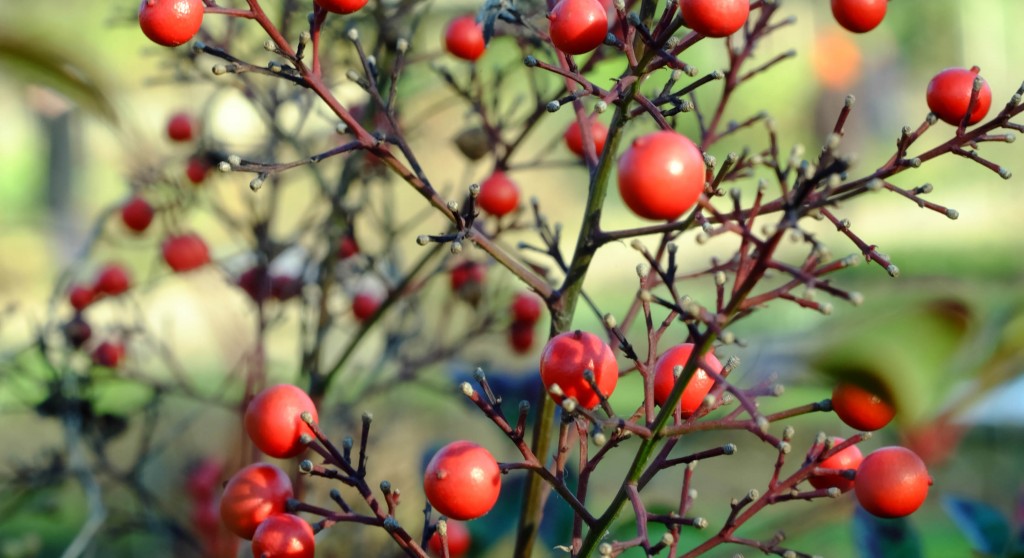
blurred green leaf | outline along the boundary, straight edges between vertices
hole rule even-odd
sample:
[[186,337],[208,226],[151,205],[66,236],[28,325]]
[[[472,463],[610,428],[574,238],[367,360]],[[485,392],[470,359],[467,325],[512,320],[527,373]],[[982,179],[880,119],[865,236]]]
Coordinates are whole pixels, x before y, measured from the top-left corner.
[[1010,535],[1009,523],[997,509],[986,503],[947,495],[943,495],[942,500],[943,507],[966,537],[975,551],[985,556],[994,556],[1002,554],[1007,545]]

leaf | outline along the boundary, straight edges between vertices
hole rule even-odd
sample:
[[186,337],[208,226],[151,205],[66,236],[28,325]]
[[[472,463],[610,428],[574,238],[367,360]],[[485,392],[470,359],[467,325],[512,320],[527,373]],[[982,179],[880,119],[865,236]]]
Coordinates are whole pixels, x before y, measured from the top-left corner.
[[943,495],[942,500],[943,508],[966,537],[972,548],[980,554],[991,556],[1001,555],[1006,548],[1010,537],[1010,530],[1009,523],[1000,511],[988,504],[981,502],[947,495]]
[[875,517],[857,505],[854,517],[854,537],[858,555],[867,558],[918,558],[923,556],[921,540],[907,518],[886,519]]

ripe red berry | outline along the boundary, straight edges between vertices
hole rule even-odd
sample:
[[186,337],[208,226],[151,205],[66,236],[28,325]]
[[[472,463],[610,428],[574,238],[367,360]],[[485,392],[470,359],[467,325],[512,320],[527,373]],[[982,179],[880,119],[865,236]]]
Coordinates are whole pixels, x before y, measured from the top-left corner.
[[337,252],[337,257],[339,260],[343,260],[353,256],[359,253],[360,249],[358,244],[354,237],[350,234],[346,234],[340,240]]
[[265,266],[257,265],[240,274],[237,281],[238,286],[247,293],[252,300],[256,302],[261,302],[271,297],[272,281]]
[[286,501],[294,495],[291,482],[287,474],[275,465],[264,463],[255,463],[241,469],[233,475],[226,485],[220,501],[220,512],[221,518],[227,528],[242,538],[251,539],[259,524],[272,515],[285,513]]
[[500,217],[509,213],[517,208],[519,201],[520,193],[518,185],[513,181],[502,171],[496,171],[480,184],[480,190],[476,202],[479,207],[490,214]]
[[888,0],[832,0],[831,5],[833,16],[840,25],[850,31],[857,33],[865,33],[877,27],[885,17]]
[[[846,470],[857,470],[863,459],[860,449],[855,445],[851,445],[822,461],[818,466],[823,469]],[[844,493],[854,488],[854,480],[838,474],[810,476],[809,481],[814,488],[821,489],[835,487]],[[844,438],[832,437],[833,445],[837,445],[844,441]]]
[[508,334],[510,344],[516,353],[523,354],[529,352],[533,345],[535,334],[535,323],[523,321],[514,321],[510,326]]
[[574,398],[581,407],[591,410],[600,403],[600,398],[583,375],[586,370],[591,370],[594,375],[594,382],[602,394],[609,397],[616,387],[618,376],[618,368],[614,354],[608,344],[595,334],[578,330],[557,335],[549,340],[545,347],[540,360],[540,371],[542,382],[548,391],[556,383],[564,395],[560,396],[548,393],[559,404],[567,397]]
[[109,264],[100,270],[97,276],[94,286],[94,291],[98,294],[114,296],[124,293],[130,288],[131,281],[127,271],[121,266],[117,264]]
[[299,440],[304,433],[313,436],[312,430],[299,416],[304,412],[309,412],[314,422],[318,421],[317,410],[307,393],[296,386],[284,384],[267,387],[259,393],[249,402],[244,415],[244,423],[247,434],[256,446],[267,455],[278,458],[289,458],[297,456],[304,451],[306,446]]
[[527,323],[531,325],[538,321],[542,312],[542,300],[536,295],[529,292],[520,292],[514,297],[511,307],[511,312],[513,317],[513,321]]
[[190,182],[197,185],[203,182],[210,168],[209,162],[203,157],[197,156],[193,156],[188,161],[186,169],[186,175]]
[[[958,126],[967,112],[971,97],[975,79],[980,71],[976,66],[970,69],[960,68],[948,68],[938,73],[930,82],[927,89],[926,99],[930,110],[943,121]],[[987,82],[982,78],[977,100],[974,106],[967,123],[971,125],[980,122],[987,114],[991,105],[992,97],[991,89]]]
[[352,304],[352,310],[355,317],[361,322],[366,320],[373,316],[381,305],[381,301],[376,294],[369,292],[359,292],[353,297]]
[[486,266],[482,263],[470,260],[465,260],[453,268],[450,275],[450,283],[452,291],[460,298],[475,305],[479,301],[482,296],[486,273]]
[[878,395],[856,384],[845,382],[837,385],[832,392],[832,405],[833,409],[842,421],[849,426],[860,431],[872,431],[880,429],[889,423],[895,415],[895,410],[892,405]]
[[313,558],[315,554],[315,542],[313,529],[308,522],[295,515],[285,513],[269,517],[256,528],[252,538],[252,551],[254,558],[266,557],[271,558]]
[[110,341],[104,341],[97,346],[93,351],[92,356],[92,360],[95,365],[111,368],[116,368],[125,355],[125,349],[123,345],[119,343]]
[[497,462],[488,450],[472,442],[463,440],[453,442],[440,449],[429,461],[424,474],[424,490],[430,505],[441,514],[453,519],[462,520],[474,519],[485,515],[496,504],[501,488],[501,474]]
[[446,28],[444,36],[445,46],[450,54],[469,61],[474,61],[481,57],[485,51],[486,46],[482,26],[476,22],[474,15],[463,15],[452,20]]
[[604,41],[608,33],[607,9],[597,0],[560,0],[551,11],[549,15],[550,25],[549,30],[551,41],[556,48],[568,54],[577,55],[589,52],[599,47]]
[[162,249],[164,260],[175,272],[184,272],[192,270],[207,264],[210,260],[208,249],[201,237],[192,233],[176,235],[169,236],[164,242]]
[[[454,520],[446,520],[446,539],[450,558],[460,558],[466,555],[469,550],[471,543],[471,536],[468,528],[463,522]],[[434,557],[444,557],[441,538],[439,532],[435,531],[428,542],[428,549]]]
[[[582,158],[585,154],[581,127],[578,120],[573,120],[568,127],[564,134],[563,138],[568,148],[578,156]],[[589,125],[591,138],[594,142],[595,152],[598,156],[602,153],[608,134],[608,127],[596,119],[589,119]]]
[[204,4],[202,0],[143,0],[140,5],[138,13],[140,28],[147,37],[154,42],[163,46],[175,47],[192,39],[201,27],[204,11]]
[[654,220],[674,220],[693,207],[697,202],[704,188],[706,170],[703,156],[699,148],[688,138],[671,130],[664,130],[641,136],[620,156],[618,163],[618,178],[619,190],[626,205],[638,216]]
[[224,470],[223,462],[213,458],[204,458],[189,469],[186,480],[186,490],[194,501],[208,501],[213,499],[216,490],[219,486]]
[[82,285],[73,285],[69,292],[69,302],[75,310],[80,311],[84,309],[95,300],[96,294],[93,289]]
[[688,27],[703,35],[716,38],[729,36],[742,28],[747,20],[750,8],[749,0],[682,0],[679,5],[683,19]]
[[854,486],[856,496],[863,509],[876,516],[887,518],[901,517],[911,514],[919,508],[927,497],[928,489],[932,482],[924,462],[911,450],[896,445],[876,450],[865,457],[857,471]]
[[150,224],[154,216],[154,211],[151,205],[140,197],[134,197],[121,207],[121,216],[123,221],[128,228],[135,232],[143,232]]
[[[677,379],[673,371],[676,366],[685,366],[694,348],[693,343],[684,343],[671,348],[661,355],[655,364],[654,391],[655,402],[659,405],[664,405],[676,383]],[[684,389],[679,401],[682,417],[687,418],[698,409],[714,385],[715,381],[703,368],[697,368]],[[708,366],[716,373],[722,373],[722,363],[710,352],[704,355],[704,359]]]
[[341,14],[348,14],[356,12],[365,6],[368,2],[368,0],[314,0],[319,6],[328,11]]
[[183,142],[192,140],[194,134],[195,122],[193,118],[190,114],[183,112],[177,112],[169,120],[167,126],[167,134],[170,139],[174,141]]

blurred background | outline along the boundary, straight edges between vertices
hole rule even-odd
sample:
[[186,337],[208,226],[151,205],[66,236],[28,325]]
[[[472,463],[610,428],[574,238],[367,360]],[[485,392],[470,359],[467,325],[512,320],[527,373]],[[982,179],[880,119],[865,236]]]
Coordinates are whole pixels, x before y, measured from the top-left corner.
[[[154,46],[137,29],[135,2],[0,0],[0,414],[0,557],[214,555],[222,551],[195,544],[208,519],[179,492],[206,465],[222,480],[251,456],[237,421],[249,360],[261,356],[268,381],[297,382],[304,309],[283,306],[272,311],[273,335],[265,335],[267,318],[234,283],[252,262],[251,239],[224,225],[222,209],[242,217],[266,211],[268,192],[250,193],[250,175],[211,172],[194,193],[159,197],[175,209],[159,220],[163,230],[196,230],[206,238],[217,265],[177,277],[161,266],[158,235],[129,236],[116,216],[122,203],[143,187],[187,185],[185,170],[198,148],[165,139],[168,118],[184,110],[203,124],[201,144],[255,157],[268,125],[234,87],[218,87],[207,71],[212,62]],[[889,192],[864,196],[840,208],[863,240],[879,246],[903,272],[895,279],[871,263],[837,274],[836,284],[865,295],[865,305],[855,308],[837,299],[830,317],[777,302],[736,326],[744,346],[723,348],[718,356],[740,355],[745,382],[778,374],[788,391],[768,406],[779,409],[828,398],[835,380],[854,369],[878,375],[901,400],[898,420],[862,445],[864,452],[893,443],[911,446],[927,460],[936,483],[924,508],[908,520],[882,524],[859,515],[850,496],[827,502],[789,504],[763,514],[742,534],[763,539],[785,528],[788,547],[823,556],[914,556],[1002,555],[1021,530],[1024,453],[1024,232],[1019,215],[1024,202],[1022,146],[990,142],[981,153],[1017,174],[1008,181],[967,159],[945,156],[894,180],[903,189],[933,183],[930,200],[960,212],[954,221]],[[846,33],[834,23],[826,1],[788,0],[781,11],[797,20],[762,43],[757,61],[794,48],[799,54],[739,90],[727,117],[741,121],[764,109],[776,120],[784,151],[800,143],[808,154],[819,149],[848,93],[858,98],[840,150],[856,155],[850,175],[866,175],[889,159],[902,126],[918,127],[928,113],[923,94],[932,75],[947,67],[977,65],[992,88],[994,115],[1024,81],[1023,3],[1017,0],[892,2],[883,25],[865,36]],[[455,433],[490,447],[500,461],[515,459],[514,449],[486,419],[453,394],[458,380],[479,363],[504,383],[509,408],[530,391],[541,342],[524,355],[511,350],[500,328],[470,338],[452,358],[437,359],[407,379],[404,361],[394,365],[394,331],[383,326],[367,335],[345,371],[346,383],[327,392],[321,414],[341,435],[354,434],[362,411],[374,412],[373,475],[405,490],[399,519],[417,533],[421,519],[420,462]],[[125,300],[108,300],[87,310],[94,334],[127,341],[124,367],[100,373],[89,411],[96,430],[83,438],[46,408],[58,370],[89,368],[88,355],[54,351],[46,343],[71,316],[66,291],[114,260],[129,268],[136,286]],[[494,159],[466,160],[451,140],[473,117],[431,71],[410,71],[403,86],[403,123],[429,177],[447,195],[489,175]],[[572,114],[563,111],[545,116],[515,159],[511,174],[552,220],[565,224],[564,250],[572,251],[587,175],[560,142]],[[420,199],[398,186],[358,196],[355,224],[368,265],[393,261],[372,256],[389,252],[408,266],[421,250],[411,239],[444,230]],[[695,511],[716,526],[728,515],[727,501],[765,483],[775,454],[754,440],[702,434],[682,444],[691,450],[730,441],[741,445],[739,456],[696,471],[700,497]],[[586,286],[605,312],[623,315],[631,304],[638,254],[623,242],[599,253]],[[443,56],[438,38],[447,19],[476,8],[475,2],[435,1],[413,38],[412,56],[465,77],[466,64]],[[398,555],[374,530],[339,524],[318,537],[318,556]],[[430,324],[455,338],[477,322],[480,308],[455,301],[446,284],[425,286]],[[477,555],[507,556],[515,488],[512,474],[497,513],[470,525]],[[274,198],[284,239],[309,215],[318,191],[297,175],[288,195]],[[853,433],[830,414],[794,418],[797,448],[807,448],[819,430],[846,437]],[[500,35],[477,65],[482,75],[516,65],[522,54]],[[519,286],[507,272],[490,269],[482,308],[499,308]],[[731,249],[722,241],[680,248],[695,268]],[[706,72],[723,64],[724,48],[704,43],[686,60]],[[610,229],[640,226],[613,192],[604,215]],[[324,245],[323,240],[296,233],[301,250],[272,264],[286,270]],[[717,159],[749,142],[761,146],[764,134],[753,128],[715,146]],[[561,541],[565,509],[554,509],[538,557]],[[838,255],[858,252],[849,241],[824,225],[814,231]],[[366,101],[364,94],[338,71],[336,93],[352,107]],[[952,129],[939,123],[910,152],[921,152],[949,138]],[[615,60],[595,67],[590,79],[605,86],[621,66]],[[613,402],[635,400],[641,389],[634,375],[625,379]],[[673,505],[655,495],[675,490],[679,479],[649,488],[652,508]],[[306,129],[331,133],[326,112],[314,107]],[[382,235],[372,232],[388,219],[414,225]],[[598,317],[581,310],[576,326],[598,330]],[[332,333],[340,351],[356,329],[341,327]],[[618,485],[615,460],[605,464],[611,489]],[[518,231],[513,239],[536,243],[530,232]],[[633,527],[625,522],[615,534],[628,538]],[[511,104],[518,85],[505,82]]]

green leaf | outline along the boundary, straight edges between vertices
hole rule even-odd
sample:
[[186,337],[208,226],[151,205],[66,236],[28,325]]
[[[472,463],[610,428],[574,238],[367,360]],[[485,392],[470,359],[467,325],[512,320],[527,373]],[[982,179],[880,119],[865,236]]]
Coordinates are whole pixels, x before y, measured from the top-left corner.
[[989,504],[948,495],[943,495],[942,500],[942,505],[944,509],[968,540],[972,548],[981,555],[992,556],[1001,555],[1006,548],[1010,537],[1010,528],[1008,522],[998,510]]

